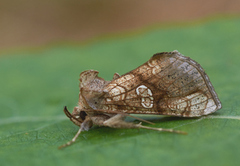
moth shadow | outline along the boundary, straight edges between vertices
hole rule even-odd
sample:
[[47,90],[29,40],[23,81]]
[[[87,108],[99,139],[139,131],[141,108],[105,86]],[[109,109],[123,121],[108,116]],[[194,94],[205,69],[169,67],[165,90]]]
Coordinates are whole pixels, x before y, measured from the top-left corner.
[[[144,119],[142,120],[148,121],[152,123],[156,123],[154,124],[161,123],[173,122],[177,121],[175,122],[183,121],[183,122],[196,119],[196,120],[201,118],[203,117],[186,117],[188,118],[184,117],[168,116],[160,116],[162,117],[156,116],[137,116],[137,118]],[[126,121],[137,123],[139,123],[142,121],[135,119],[131,119],[127,118]],[[143,122],[144,124],[146,123],[144,122]]]
[[208,116],[212,116],[217,115],[218,116],[222,114],[219,112],[215,112],[209,115],[206,115],[206,118]]

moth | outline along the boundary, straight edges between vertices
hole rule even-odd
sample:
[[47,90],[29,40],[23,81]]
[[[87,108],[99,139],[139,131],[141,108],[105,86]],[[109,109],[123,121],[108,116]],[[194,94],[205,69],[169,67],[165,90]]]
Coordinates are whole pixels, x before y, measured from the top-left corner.
[[184,117],[197,117],[210,114],[220,109],[221,107],[221,103],[207,75],[202,67],[196,62],[188,57],[184,56],[177,51],[170,52],[165,52],[154,54],[147,62],[135,69],[121,76],[117,73],[115,73],[111,81],[106,81],[102,78],[98,77],[98,71],[92,70],[83,71],[80,75],[80,89],[78,105],[74,108],[72,113],[70,113],[65,105],[64,112],[66,115],[75,125],[79,126],[79,130],[72,140],[58,148],[62,148],[72,144],[77,138],[82,131],[90,129],[93,125],[106,126],[113,128],[141,128],[153,130],[180,133],[184,134],[184,132],[171,129],[155,128],[129,122],[124,121],[125,118],[131,114],[141,114],[166,115]]

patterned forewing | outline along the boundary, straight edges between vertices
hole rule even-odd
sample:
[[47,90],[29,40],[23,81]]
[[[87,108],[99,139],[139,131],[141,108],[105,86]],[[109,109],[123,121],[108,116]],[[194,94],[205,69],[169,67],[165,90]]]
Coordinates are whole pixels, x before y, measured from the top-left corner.
[[221,104],[208,77],[205,73],[201,66],[189,58],[182,55],[176,51],[171,52],[167,52],[156,54],[146,63],[115,80],[111,81],[104,89],[105,94],[101,109],[106,110],[129,113],[142,114],[158,114],[191,117],[205,115],[211,113],[221,108]]

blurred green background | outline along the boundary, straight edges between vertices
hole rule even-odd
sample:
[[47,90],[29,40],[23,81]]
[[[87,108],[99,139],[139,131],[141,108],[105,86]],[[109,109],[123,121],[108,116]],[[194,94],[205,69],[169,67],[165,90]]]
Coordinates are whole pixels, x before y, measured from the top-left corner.
[[[211,0],[199,2],[187,0],[173,1],[106,1],[64,1],[32,1],[26,0],[21,2],[17,1],[0,1],[0,60],[1,84],[0,95],[0,165],[105,165],[216,165],[220,166],[231,165],[239,165],[240,145],[238,141],[240,137],[240,101],[240,74],[239,56],[240,48],[240,21],[239,12],[240,5],[238,1],[215,1]],[[66,104],[71,111],[78,101],[78,81],[80,72],[89,69],[99,70],[101,77],[110,80],[115,72],[123,74],[137,67],[148,60],[154,53],[177,50],[183,54],[190,57],[200,63],[209,76],[222,103],[223,108],[212,115],[200,118],[181,118],[161,116],[138,116],[156,123],[154,127],[172,128],[188,132],[188,135],[182,135],[145,130],[127,129],[113,129],[105,127],[94,127],[89,131],[81,134],[74,145],[58,151],[57,147],[72,139],[79,128],[71,123],[62,111]],[[127,121],[135,121],[129,117]]]

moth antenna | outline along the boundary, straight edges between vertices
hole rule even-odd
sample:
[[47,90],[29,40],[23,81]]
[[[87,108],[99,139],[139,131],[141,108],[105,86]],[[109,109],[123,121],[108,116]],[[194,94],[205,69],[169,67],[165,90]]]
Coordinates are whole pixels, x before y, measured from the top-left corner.
[[186,135],[187,133],[187,132],[176,130],[171,129],[157,128],[150,127],[141,125],[141,124],[140,122],[137,126],[137,127],[145,129],[153,130],[160,131],[170,132],[179,134],[183,134]]
[[81,126],[76,134],[71,141],[67,142],[67,143],[62,145],[57,149],[61,149],[65,147],[69,146],[76,141],[76,140],[80,134],[83,129],[83,127]]
[[68,110],[66,106],[65,105],[63,112],[64,110],[65,115],[72,121],[72,119],[73,119],[81,123],[81,121],[80,121],[76,118],[73,116],[72,115]]
[[65,115],[69,118],[71,119],[73,117],[69,111],[68,112],[67,106],[65,106],[63,112],[64,110]]
[[149,124],[154,125],[155,123],[145,120],[141,118],[136,117],[129,114],[124,114],[123,112],[123,115],[125,115],[138,120]]

